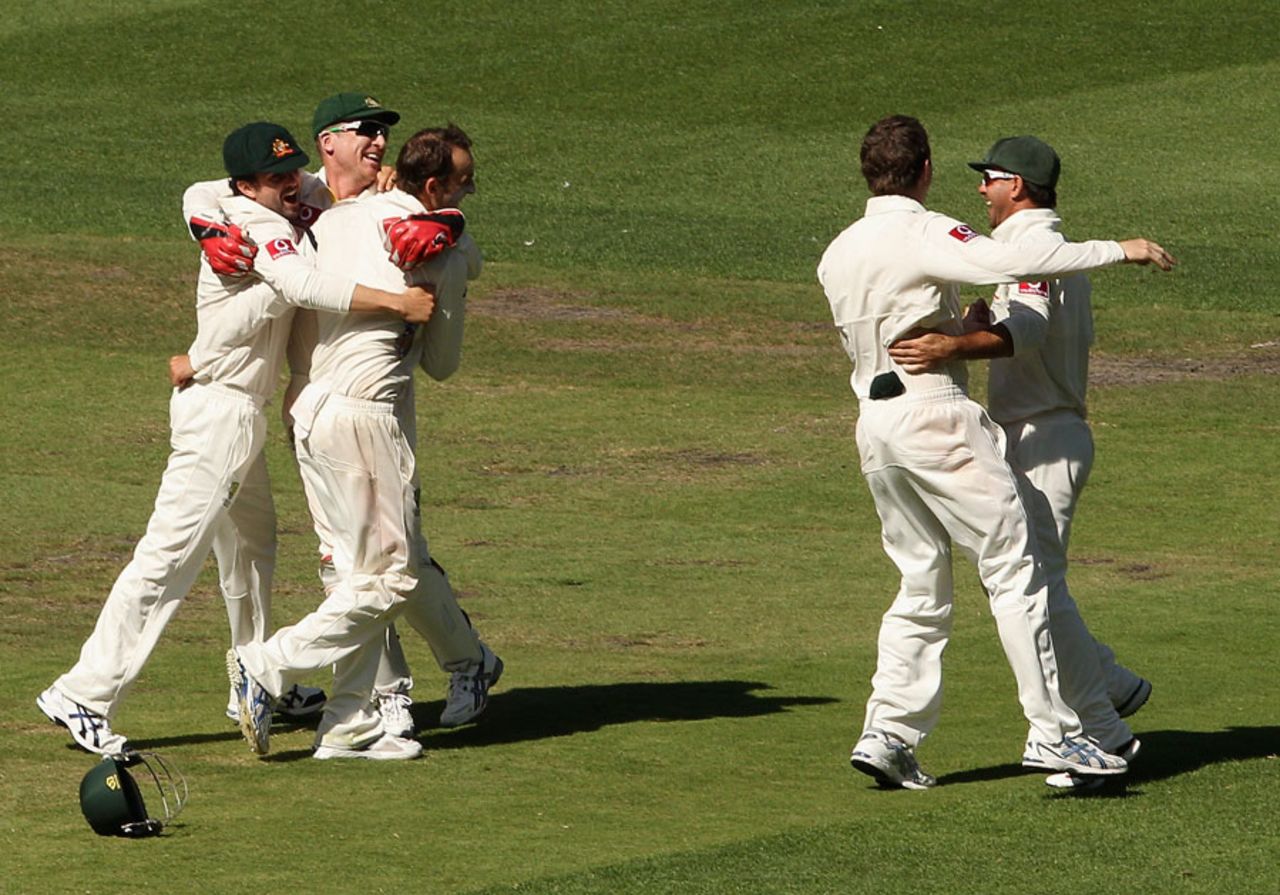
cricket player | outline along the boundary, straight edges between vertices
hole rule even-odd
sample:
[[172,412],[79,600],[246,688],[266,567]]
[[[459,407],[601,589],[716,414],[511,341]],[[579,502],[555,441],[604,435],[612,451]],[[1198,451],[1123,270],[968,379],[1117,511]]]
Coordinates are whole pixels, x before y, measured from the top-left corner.
[[999,243],[976,233],[969,225],[924,208],[933,173],[927,133],[917,119],[893,115],[874,124],[861,143],[860,166],[872,194],[864,215],[835,238],[822,257],[817,271],[853,370],[851,384],[860,404],[856,435],[863,472],[881,518],[883,547],[903,575],[898,595],[882,619],[877,666],[862,733],[851,754],[852,766],[887,786],[921,790],[937,783],[917,763],[914,750],[936,725],[941,705],[941,660],[951,627],[953,543],[976,561],[1032,733],[1034,757],[1050,769],[1077,774],[1112,775],[1127,771],[1126,761],[1083,737],[1080,721],[1058,691],[1057,660],[1048,624],[1046,580],[1015,479],[1003,456],[1003,433],[967,395],[964,363],[952,362],[931,373],[908,375],[887,352],[894,342],[930,331],[961,333],[958,284],[1004,283],[1083,270],[1124,261],[1171,267],[1174,260],[1158,245],[1143,239],[1077,243]]
[[[436,380],[452,375],[460,360],[467,280],[479,271],[480,256],[465,233],[454,247],[406,273],[388,256],[384,223],[455,205],[474,189],[474,164],[467,136],[453,126],[417,132],[403,145],[396,166],[398,189],[336,205],[315,224],[322,270],[350,270],[379,283],[432,282],[437,292],[437,309],[425,327],[407,327],[390,317],[359,319],[321,313],[310,380],[292,407],[299,468],[329,530],[337,581],[318,608],[295,625],[280,629],[266,641],[239,646],[228,652],[228,676],[240,695],[241,728],[253,749],[263,755],[269,747],[269,701],[295,680],[326,665],[335,664],[334,686],[317,733],[316,758],[414,759],[421,754],[421,744],[388,731],[370,701],[386,627],[401,611],[430,644],[440,631],[452,637],[469,629],[421,537],[418,485],[413,440],[413,370],[420,366]],[[486,654],[475,677],[481,689],[501,675],[501,661]],[[423,578],[439,584],[422,587]]]
[[[315,108],[312,125],[315,147],[322,164],[321,176],[303,175],[301,220],[310,227],[334,202],[377,193],[389,129],[400,121],[400,115],[365,93],[346,92],[325,98]],[[450,675],[440,724],[455,727],[473,720],[486,708],[488,691],[500,674],[501,662],[480,639],[459,607],[443,569],[434,562],[420,580],[420,586],[439,592],[442,616],[427,638],[439,666]],[[220,219],[217,204],[226,197],[223,181],[193,184],[184,197],[184,212],[212,265],[233,276],[251,270],[256,249],[242,241],[234,228],[210,229],[201,222]],[[384,243],[395,264],[409,270],[456,240],[454,229],[462,224],[461,214],[440,205],[424,214],[409,214],[388,223]],[[375,686],[375,698],[387,729],[404,738],[414,735],[410,691],[414,683],[394,626],[390,626]],[[298,314],[295,325],[297,331],[290,343],[291,376],[283,406],[287,428],[293,424],[289,411],[296,396],[306,384],[315,333],[314,315]],[[327,594],[336,583],[328,532],[321,510],[308,489],[307,496],[320,543],[320,575]],[[412,400],[397,405],[407,432],[414,432]],[[226,714],[238,721],[237,701],[232,693]]]
[[[1052,279],[999,285],[990,306],[977,300],[966,313],[966,331],[958,336],[934,332],[892,345],[888,354],[910,374],[929,372],[955,360],[990,358],[989,414],[1005,430],[1008,462],[1018,475],[1049,584],[1049,621],[1058,659],[1063,696],[1081,718],[1085,732],[1111,751],[1132,752],[1131,733],[1120,719],[1135,713],[1149,697],[1152,684],[1117,662],[1111,649],[1093,638],[1066,586],[1067,549],[1074,510],[1093,463],[1094,443],[1085,417],[1089,351],[1093,338],[1090,280],[1083,273]],[[983,174],[978,189],[985,202],[993,238],[1001,243],[1034,240],[1055,243],[1065,242],[1056,208],[1061,161],[1051,146],[1030,135],[997,140],[982,160],[969,165]]]
[[[174,391],[170,405],[172,449],[146,533],[111,591],[76,665],[39,696],[36,705],[53,721],[67,728],[77,744],[94,753],[118,753],[126,747],[126,738],[109,726],[126,692],[141,671],[164,628],[188,592],[212,546],[219,545],[222,580],[234,642],[245,643],[265,637],[266,602],[274,560],[274,514],[262,449],[266,426],[262,411],[280,373],[289,315],[277,312],[253,337],[204,367],[192,386]],[[218,340],[228,321],[227,311],[281,304],[324,309],[338,316],[352,310],[385,312],[402,321],[428,320],[435,298],[423,289],[387,291],[367,288],[345,276],[318,272],[312,264],[312,247],[298,232],[300,169],[308,159],[288,131],[276,124],[257,122],[232,131],[223,145],[224,162],[237,196],[226,203],[236,225],[264,249],[252,278],[230,279],[217,275],[203,258],[197,286],[198,333],[190,354],[199,360],[205,340]],[[230,559],[236,551],[250,551],[243,561]],[[232,565],[243,580],[233,582]]]

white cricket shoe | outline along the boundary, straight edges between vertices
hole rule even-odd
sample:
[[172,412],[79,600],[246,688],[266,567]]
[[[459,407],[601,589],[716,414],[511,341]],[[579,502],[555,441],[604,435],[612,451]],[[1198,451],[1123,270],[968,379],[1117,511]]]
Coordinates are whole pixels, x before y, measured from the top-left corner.
[[1061,772],[1046,777],[1045,782],[1049,787],[1059,790],[1068,790],[1076,794],[1083,794],[1101,789],[1106,784],[1106,779],[1102,777],[1072,774],[1068,772]]
[[407,691],[397,690],[376,694],[377,709],[382,718],[384,732],[398,738],[412,738],[415,733],[414,721],[410,712],[412,700]]
[[1057,744],[1048,744],[1038,741],[1027,741],[1021,764],[1025,767],[1054,771],[1065,771],[1082,776],[1106,776],[1126,773],[1129,767],[1123,757],[1106,752],[1091,738],[1082,737],[1067,737]]
[[936,785],[936,778],[924,772],[920,767],[911,748],[897,736],[872,728],[861,735],[851,754],[850,761],[853,768],[874,778],[879,786],[886,788],[902,788],[910,790],[925,790]]
[[481,714],[487,706],[489,690],[499,681],[504,668],[502,660],[491,651],[485,643],[481,642],[482,660],[473,663],[465,670],[452,673],[448,685],[445,708],[439,721],[443,727],[454,727],[467,723]]
[[[327,701],[327,696],[321,688],[295,684],[275,703],[273,709],[274,713],[286,718],[301,718],[310,716],[322,711]],[[238,695],[233,688],[230,693],[225,715],[233,722],[239,723],[239,708]]]
[[1115,706],[1116,712],[1120,718],[1127,718],[1137,713],[1147,703],[1152,691],[1152,685],[1150,681],[1141,677],[1134,689],[1125,699]]
[[107,718],[68,698],[52,685],[36,698],[37,707],[53,722],[67,729],[76,744],[89,752],[106,755],[122,753],[127,748],[127,737],[112,732]]
[[226,663],[229,682],[237,694],[238,708],[238,720],[241,731],[253,751],[260,756],[268,753],[272,709],[272,699],[269,693],[249,675],[234,648],[227,650]]
[[321,712],[325,707],[327,700],[327,696],[323,689],[299,684],[295,684],[276,701],[273,708],[275,713],[288,718],[298,718],[307,717]]
[[[1062,772],[1048,776],[1045,780],[1046,785],[1056,789],[1069,790],[1079,794],[1090,792],[1102,788],[1107,779],[1093,774],[1087,774],[1068,772]],[[1141,742],[1134,736],[1115,753],[1130,766],[1141,750]]]
[[416,740],[394,736],[385,732],[380,738],[365,746],[358,748],[345,748],[323,745],[316,747],[312,757],[321,760],[348,758],[371,760],[411,760],[420,757],[423,751],[422,746]]

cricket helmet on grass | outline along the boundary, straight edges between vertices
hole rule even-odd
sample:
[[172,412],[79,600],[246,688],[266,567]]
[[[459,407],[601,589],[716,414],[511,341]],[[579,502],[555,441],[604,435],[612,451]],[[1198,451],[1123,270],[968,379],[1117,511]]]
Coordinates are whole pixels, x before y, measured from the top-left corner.
[[[84,776],[80,785],[80,800],[82,811],[93,830],[100,835],[113,835],[136,838],[158,835],[179,813],[186,804],[188,789],[184,776],[157,754],[128,751],[119,754],[108,755]],[[150,793],[153,786],[162,810],[155,817],[148,809],[142,796],[144,787]],[[135,772],[142,781],[142,788],[134,776]]]

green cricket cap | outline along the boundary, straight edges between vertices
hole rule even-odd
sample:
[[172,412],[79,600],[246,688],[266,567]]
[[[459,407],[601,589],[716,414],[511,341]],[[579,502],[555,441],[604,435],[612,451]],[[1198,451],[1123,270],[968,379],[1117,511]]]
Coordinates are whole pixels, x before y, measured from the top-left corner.
[[969,163],[969,167],[979,171],[990,169],[999,169],[1018,175],[1031,184],[1050,189],[1055,189],[1061,172],[1061,163],[1058,155],[1049,145],[1033,136],[1015,136],[1001,139],[992,145],[983,160]]
[[347,92],[337,94],[323,99],[316,108],[313,117],[313,136],[317,136],[326,128],[341,122],[371,119],[392,126],[399,122],[401,116],[397,112],[384,108],[379,101],[368,94]]
[[250,177],[258,173],[279,172],[289,172],[306,166],[309,160],[292,135],[282,126],[268,122],[254,122],[243,126],[230,133],[224,142],[223,151],[224,164],[227,172],[231,177]]

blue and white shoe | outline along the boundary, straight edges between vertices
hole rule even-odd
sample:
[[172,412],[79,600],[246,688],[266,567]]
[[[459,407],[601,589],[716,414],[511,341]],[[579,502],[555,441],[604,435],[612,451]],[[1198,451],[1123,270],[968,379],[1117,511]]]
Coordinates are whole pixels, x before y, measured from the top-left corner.
[[37,697],[36,702],[38,708],[53,722],[67,729],[76,744],[89,752],[105,755],[112,755],[124,752],[127,746],[127,737],[112,732],[108,719],[65,696],[52,685]]
[[851,754],[850,761],[853,768],[874,778],[881,788],[902,788],[910,790],[925,790],[936,785],[936,779],[921,769],[911,748],[898,737],[872,728],[861,735]]
[[251,748],[257,755],[264,755],[268,753],[271,715],[273,701],[269,693],[250,676],[233,647],[227,651],[226,658],[227,673],[231,686],[237,695],[240,729]]
[[504,667],[502,660],[481,641],[482,659],[464,670],[452,673],[448,685],[445,708],[439,720],[443,727],[455,727],[471,721],[482,713],[487,706],[489,691],[501,677]]
[[[1048,776],[1045,780],[1046,785],[1056,789],[1069,790],[1077,794],[1086,794],[1101,789],[1106,782],[1107,778],[1093,774],[1086,774],[1071,772],[1062,772]],[[1140,752],[1142,743],[1135,736],[1120,748],[1115,750],[1115,754],[1131,765]]]
[[1082,776],[1106,776],[1126,773],[1129,766],[1123,757],[1106,752],[1093,740],[1083,737],[1067,737],[1055,745],[1032,740],[1027,742],[1022,761],[1024,767],[1053,771],[1063,771]]
[[[295,719],[309,717],[322,711],[327,701],[327,695],[323,689],[299,684],[295,684],[276,702],[273,709],[275,714],[287,719]],[[239,704],[237,692],[233,689],[230,693],[225,715],[233,722],[239,723]]]

